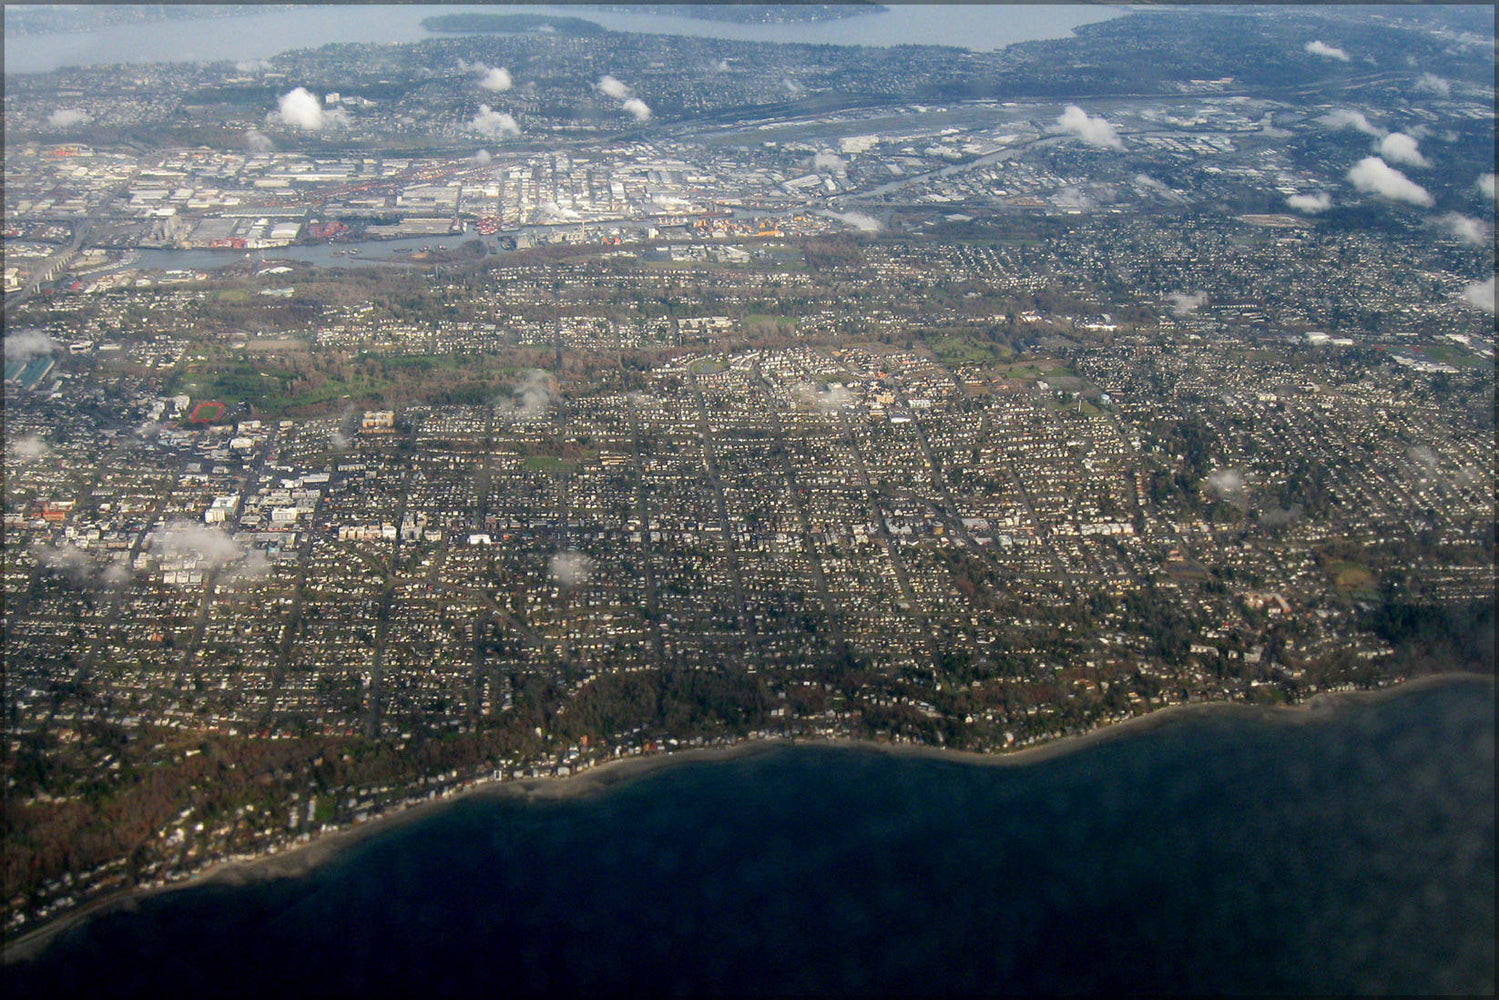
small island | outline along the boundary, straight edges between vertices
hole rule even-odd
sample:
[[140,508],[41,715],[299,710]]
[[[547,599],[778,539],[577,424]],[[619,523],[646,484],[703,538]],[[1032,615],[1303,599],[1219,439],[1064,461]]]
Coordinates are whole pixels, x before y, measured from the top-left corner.
[[426,31],[436,33],[506,33],[515,34],[540,32],[570,36],[590,36],[604,33],[605,29],[597,23],[580,18],[565,16],[560,17],[531,14],[499,14],[456,13],[433,16],[422,20],[421,25]]

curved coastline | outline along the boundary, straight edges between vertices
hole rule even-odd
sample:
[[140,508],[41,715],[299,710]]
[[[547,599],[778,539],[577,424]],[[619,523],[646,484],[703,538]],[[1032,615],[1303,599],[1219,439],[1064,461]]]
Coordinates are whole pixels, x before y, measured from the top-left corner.
[[1325,720],[1344,708],[1373,704],[1432,687],[1468,684],[1494,691],[1495,675],[1447,671],[1367,690],[1323,692],[1295,705],[1273,706],[1224,701],[1176,704],[1088,731],[1011,751],[992,753],[952,750],[934,746],[850,739],[748,738],[731,744],[669,750],[605,761],[577,774],[482,782],[323,834],[313,840],[259,856],[224,860],[187,879],[165,885],[129,889],[97,900],[8,942],[3,948],[3,964],[25,961],[41,953],[57,935],[99,916],[135,909],[139,901],[162,893],[210,885],[241,886],[252,882],[305,876],[373,836],[388,833],[442,811],[461,800],[479,797],[518,797],[528,801],[561,801],[599,794],[667,768],[689,763],[723,763],[794,747],[838,748],[897,757],[929,759],[983,767],[1019,768],[1056,759],[1192,719],[1229,715],[1279,725]]

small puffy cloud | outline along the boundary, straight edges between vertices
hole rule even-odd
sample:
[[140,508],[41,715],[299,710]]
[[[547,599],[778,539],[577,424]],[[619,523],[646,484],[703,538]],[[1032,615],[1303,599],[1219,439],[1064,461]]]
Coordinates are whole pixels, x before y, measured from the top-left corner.
[[1349,181],[1360,191],[1429,208],[1434,204],[1434,199],[1424,188],[1412,181],[1401,172],[1391,167],[1378,157],[1367,157],[1350,169],[1347,175]]
[[1171,311],[1175,316],[1184,317],[1207,303],[1208,297],[1206,293],[1199,292],[1193,293],[1173,292],[1166,297],[1171,304]]
[[303,87],[298,87],[279,97],[277,110],[267,115],[266,121],[299,127],[305,130],[314,131],[331,126],[347,125],[348,119],[342,109],[327,111],[318,97]]
[[468,124],[469,130],[486,136],[497,138],[509,136],[519,136],[521,129],[511,114],[493,111],[488,104],[481,104],[479,112]]
[[1325,192],[1318,192],[1310,195],[1301,194],[1288,196],[1286,200],[1288,206],[1299,211],[1314,214],[1325,211],[1332,206],[1331,196]]
[[119,586],[129,583],[133,576],[128,561],[122,558],[117,558],[109,563],[103,570],[100,577],[103,583],[112,586]]
[[1167,185],[1144,173],[1137,173],[1133,179],[1133,184],[1137,189],[1173,200],[1179,200],[1179,196]]
[[622,110],[630,114],[638,121],[645,121],[651,118],[652,112],[649,106],[643,101],[638,98],[631,97],[625,100],[622,105]]
[[1087,144],[1103,148],[1123,149],[1124,145],[1113,126],[1100,116],[1090,116],[1082,109],[1075,105],[1068,105],[1056,122],[1066,131],[1078,137]]
[[1244,501],[1244,477],[1237,469],[1221,469],[1213,472],[1206,478],[1206,487],[1217,498],[1235,505],[1242,505]]
[[4,337],[4,356],[7,361],[27,361],[36,356],[53,352],[60,346],[51,337],[37,329],[24,329]]
[[1096,207],[1097,202],[1078,186],[1067,186],[1056,192],[1050,200],[1059,208],[1087,210]]
[[577,586],[587,582],[591,578],[594,567],[594,561],[586,555],[575,550],[567,550],[553,555],[549,560],[548,573],[550,580],[560,586],[567,587]]
[[1346,109],[1337,109],[1314,120],[1334,129],[1338,129],[1351,127],[1362,133],[1376,137],[1380,137],[1386,135],[1386,131],[1371,124],[1363,113]]
[[596,85],[598,90],[608,96],[622,101],[632,97],[632,90],[621,81],[611,75],[603,75]]
[[805,87],[789,77],[783,79],[782,84],[785,90],[792,95],[800,95],[805,93]]
[[202,564],[217,566],[244,556],[244,548],[224,530],[192,522],[178,521],[166,525],[164,529],[153,534],[153,548],[163,556],[191,558]]
[[1445,98],[1450,97],[1451,89],[1449,81],[1429,72],[1424,72],[1416,82],[1415,88],[1418,92],[1429,93]]
[[1417,141],[1414,137],[1402,132],[1396,132],[1383,137],[1379,145],[1380,154],[1389,161],[1422,168],[1430,166],[1429,162],[1419,151]]
[[321,128],[324,122],[324,113],[320,100],[305,88],[299,87],[279,97],[277,114],[282,122],[311,130]]
[[91,560],[87,554],[66,540],[60,540],[53,544],[35,550],[37,562],[41,567],[54,573],[65,575],[76,581],[81,581],[86,577],[91,567]]
[[241,73],[258,73],[266,71],[272,68],[272,64],[264,59],[241,60],[235,64],[236,70]]
[[87,111],[79,109],[59,109],[52,112],[47,119],[47,123],[50,127],[63,129],[81,125],[86,125],[92,122],[93,118]]
[[1341,48],[1329,45],[1318,39],[1305,44],[1304,50],[1313,55],[1349,63],[1350,58],[1347,52]]
[[274,144],[270,138],[256,129],[252,128],[247,130],[244,137],[246,146],[252,153],[265,153],[274,149]]
[[1480,191],[1486,195],[1490,200],[1495,200],[1496,196],[1496,174],[1492,172],[1481,174],[1476,184]]
[[579,212],[571,208],[564,208],[554,201],[549,201],[538,206],[532,217],[532,221],[541,224],[552,224],[576,221],[582,218]]
[[527,371],[507,396],[502,396],[495,404],[495,416],[502,419],[533,419],[543,415],[557,398],[557,390],[555,382],[547,372],[539,370]]
[[1462,293],[1462,299],[1472,305],[1492,315],[1495,315],[1495,278],[1491,275],[1486,281],[1469,285]]
[[493,156],[485,149],[479,149],[473,156],[473,161],[480,165],[487,165],[492,162]]
[[1424,474],[1429,476],[1438,472],[1440,464],[1438,456],[1430,447],[1423,445],[1416,445],[1407,449],[1407,459]]
[[818,213],[824,216],[843,222],[861,232],[878,232],[882,227],[878,220],[864,213],[858,212],[837,212],[824,210]]
[[477,84],[482,88],[495,92],[509,91],[513,86],[513,78],[507,69],[503,67],[488,67],[481,63],[474,67],[481,74]]
[[814,157],[811,165],[813,170],[817,172],[842,172],[846,170],[846,163],[842,157],[829,151],[820,151]]
[[242,581],[267,575],[272,567],[264,551],[248,546],[222,529],[194,522],[177,521],[169,524],[151,535],[151,548],[165,558],[182,559],[205,571],[224,570],[226,582]]
[[729,72],[731,69],[730,60],[726,58],[721,60],[715,65],[715,70],[720,73]]
[[41,437],[34,435],[28,435],[6,442],[7,457],[14,461],[25,463],[42,458],[49,454],[51,449]]
[[1303,504],[1294,503],[1288,508],[1277,508],[1266,511],[1259,516],[1258,521],[1261,526],[1269,528],[1281,527],[1295,522],[1301,519],[1304,511]]
[[1465,242],[1479,246],[1489,245],[1490,241],[1485,223],[1478,219],[1451,211],[1436,220],[1449,234]]
[[835,413],[843,407],[857,402],[857,397],[843,385],[816,384],[809,382],[800,382],[792,388],[793,397],[801,404],[813,406],[825,413]]

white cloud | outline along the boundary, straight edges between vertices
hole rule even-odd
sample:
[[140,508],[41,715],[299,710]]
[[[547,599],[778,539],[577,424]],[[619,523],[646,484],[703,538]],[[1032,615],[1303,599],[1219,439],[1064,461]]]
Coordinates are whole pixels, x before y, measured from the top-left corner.
[[1491,275],[1486,281],[1473,284],[1464,289],[1462,296],[1463,300],[1492,315],[1495,315],[1495,278]]
[[1496,199],[1496,175],[1492,172],[1481,174],[1476,183],[1477,187],[1491,200]]
[[1179,317],[1185,316],[1206,304],[1208,300],[1208,294],[1200,292],[1192,293],[1172,292],[1167,297],[1170,302],[1173,314]]
[[820,151],[814,157],[812,163],[812,169],[817,172],[841,172],[846,170],[846,163],[842,157],[829,151]]
[[487,136],[498,138],[509,136],[519,136],[521,129],[511,114],[493,111],[488,104],[481,104],[479,112],[468,124],[469,130]]
[[784,88],[792,95],[802,95],[805,91],[805,87],[789,77],[783,79],[782,84]]
[[49,354],[56,350],[59,345],[51,337],[37,329],[26,329],[4,336],[4,356],[7,361],[25,361],[42,354]]
[[856,403],[857,399],[853,392],[841,385],[815,384],[811,382],[800,382],[792,388],[793,397],[800,403],[813,406],[825,413],[835,413],[844,406]]
[[594,561],[583,553],[573,550],[555,553],[549,560],[548,574],[552,582],[565,587],[576,586],[586,582],[591,578],[594,567]]
[[1415,138],[1403,132],[1395,132],[1384,137],[1378,146],[1381,155],[1391,161],[1417,167],[1428,167],[1430,164],[1420,152]]
[[319,130],[328,126],[345,125],[349,120],[341,108],[331,112],[325,110],[319,98],[303,87],[298,87],[279,97],[277,110],[266,115],[269,122],[296,126],[309,131]]
[[75,580],[80,581],[86,576],[91,566],[91,560],[87,554],[66,540],[60,540],[52,545],[37,549],[35,553],[38,564],[44,568],[54,572],[64,574]]
[[1329,45],[1318,39],[1305,44],[1304,50],[1311,54],[1344,62],[1349,62],[1350,58],[1346,51],[1341,48]]
[[224,530],[190,522],[180,521],[167,524],[163,530],[153,533],[152,548],[164,556],[190,558],[209,566],[217,566],[244,556],[244,548]]
[[1419,92],[1431,93],[1441,97],[1446,98],[1450,96],[1451,89],[1449,81],[1429,72],[1424,72],[1416,82],[1415,89]]
[[80,125],[86,125],[92,122],[93,118],[87,111],[79,109],[57,109],[50,114],[47,121],[48,125],[54,128],[68,128]]
[[1143,194],[1149,194],[1175,204],[1188,204],[1188,199],[1165,184],[1141,172],[1133,178],[1134,187]]
[[1367,157],[1350,169],[1347,175],[1349,181],[1360,191],[1429,208],[1434,204],[1434,199],[1424,188],[1412,181],[1401,172],[1391,167],[1378,157]]
[[117,586],[129,583],[133,577],[128,561],[122,558],[117,558],[109,563],[101,573],[101,581],[108,585]]
[[474,154],[473,158],[474,162],[480,165],[487,165],[492,162],[493,157],[487,150],[481,148]]
[[1067,186],[1056,192],[1050,200],[1059,208],[1087,210],[1096,207],[1097,202],[1078,186]]
[[825,210],[818,213],[822,215],[845,223],[862,232],[878,232],[882,227],[878,220],[864,213],[858,212],[837,212]]
[[256,129],[252,128],[245,132],[245,142],[248,149],[253,152],[258,153],[268,152],[274,149],[274,144],[270,138]]
[[1211,492],[1220,499],[1235,505],[1242,505],[1244,501],[1244,482],[1243,475],[1237,470],[1229,468],[1215,471],[1206,478],[1206,485]]
[[1332,206],[1331,196],[1325,192],[1319,192],[1309,195],[1300,194],[1288,196],[1286,200],[1288,206],[1299,211],[1314,214],[1325,211]]
[[324,122],[324,112],[320,100],[305,88],[298,87],[279,98],[277,114],[284,123],[310,130],[320,129]]
[[151,534],[151,549],[165,558],[181,559],[206,572],[214,570],[227,571],[223,579],[230,583],[265,576],[272,567],[264,552],[253,548],[221,529],[193,522],[176,521]]
[[34,435],[29,435],[7,441],[8,457],[19,462],[30,462],[44,457],[49,454],[51,449],[41,437]]
[[507,69],[503,67],[487,67],[480,63],[475,68],[481,75],[478,84],[482,88],[496,92],[509,91],[513,86],[513,78]]
[[638,121],[648,120],[652,114],[650,107],[643,101],[635,97],[631,88],[611,75],[603,75],[597,83],[596,89],[606,95],[622,102],[621,109],[630,114]]
[[1113,126],[1100,116],[1090,116],[1077,105],[1068,105],[1063,113],[1057,120],[1064,130],[1080,138],[1087,144],[1103,148],[1124,149],[1124,144],[1117,134]]
[[1423,445],[1416,445],[1407,449],[1407,457],[1411,462],[1419,467],[1423,473],[1429,476],[1439,473],[1440,461],[1437,455],[1430,447]]
[[1345,109],[1338,109],[1314,119],[1320,123],[1336,129],[1351,127],[1362,133],[1376,137],[1384,136],[1386,131],[1371,124],[1363,113]]
[[629,87],[616,78],[610,75],[604,75],[599,80],[596,86],[598,90],[610,97],[623,101],[631,97],[633,93]]
[[582,218],[579,212],[571,208],[564,208],[554,201],[547,201],[537,207],[532,217],[532,221],[539,224],[552,224],[576,221]]
[[1453,236],[1471,244],[1481,246],[1488,245],[1490,240],[1485,223],[1478,219],[1454,212],[1449,212],[1436,221]]
[[495,404],[495,416],[502,419],[533,419],[544,414],[557,397],[556,384],[547,372],[539,370],[531,370],[524,373],[521,380],[512,390],[508,397],[501,397]]

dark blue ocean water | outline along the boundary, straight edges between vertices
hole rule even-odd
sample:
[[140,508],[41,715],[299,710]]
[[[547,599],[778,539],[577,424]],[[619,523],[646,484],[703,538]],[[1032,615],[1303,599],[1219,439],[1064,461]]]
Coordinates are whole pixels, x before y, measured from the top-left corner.
[[1198,715],[1024,766],[984,766],[853,749],[781,746],[735,760],[678,763],[581,798],[527,801],[516,795],[471,796],[418,821],[373,835],[306,877],[168,892],[60,935],[41,960],[6,967],[8,995],[282,996],[327,995],[914,995],[1005,993],[1156,993],[1481,994],[1495,991],[1495,691],[1491,679],[1460,681],[1298,715],[1233,712]]

